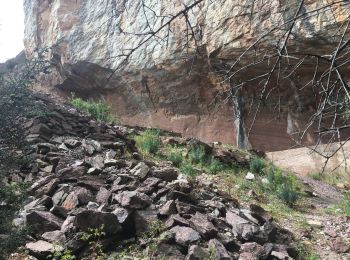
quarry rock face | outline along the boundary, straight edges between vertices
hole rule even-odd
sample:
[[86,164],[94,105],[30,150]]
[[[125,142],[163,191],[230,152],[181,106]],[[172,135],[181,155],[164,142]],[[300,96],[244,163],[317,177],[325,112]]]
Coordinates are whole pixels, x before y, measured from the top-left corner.
[[[43,0],[25,0],[25,46],[27,57],[32,56],[36,48],[53,47],[51,54],[56,67],[50,76],[44,76],[37,87],[40,91],[54,93],[66,97],[71,91],[85,98],[104,98],[112,107],[113,112],[124,124],[157,127],[181,133],[209,142],[219,141],[262,150],[271,151],[286,149],[292,145],[289,135],[299,125],[306,121],[312,110],[313,96],[300,98],[296,87],[289,82],[283,83],[285,98],[282,102],[285,107],[278,117],[269,106],[262,110],[247,138],[248,127],[252,120],[251,115],[245,116],[243,125],[237,124],[229,99],[223,94],[227,86],[214,71],[222,61],[235,58],[261,35],[278,24],[282,24],[292,18],[298,5],[292,1],[273,0],[269,1],[250,1],[230,0],[202,1],[188,13],[188,20],[192,25],[200,55],[194,56],[196,48],[192,40],[189,45],[184,35],[188,27],[184,17],[174,20],[170,27],[159,31],[159,35],[148,40],[149,32],[155,31],[165,23],[171,15],[177,15],[184,7],[183,2],[189,7],[194,1],[163,0],[159,1],[147,0],[143,1]],[[345,10],[340,3],[308,17],[296,24],[292,37],[295,42],[295,50],[315,49],[316,40],[318,51],[329,50],[334,19],[340,24],[345,18]],[[249,97],[256,95],[253,84],[247,93],[242,93],[242,113],[249,109]],[[325,0],[317,1],[305,1],[304,14],[330,2]],[[291,109],[290,105],[298,102],[298,110]],[[311,145],[314,141],[311,135],[306,139]]]

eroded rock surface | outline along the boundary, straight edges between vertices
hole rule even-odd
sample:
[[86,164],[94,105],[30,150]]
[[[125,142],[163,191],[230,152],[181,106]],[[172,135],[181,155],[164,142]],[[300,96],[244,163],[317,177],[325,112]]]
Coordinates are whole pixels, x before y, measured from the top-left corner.
[[[142,1],[115,1],[25,0],[25,45],[27,56],[32,55],[35,49],[55,45],[52,55],[58,69],[49,76],[43,76],[37,87],[40,91],[55,93],[59,90],[60,95],[74,91],[83,97],[104,98],[112,105],[113,111],[122,122],[130,125],[151,126],[182,133],[187,136],[194,136],[206,141],[219,141],[247,146],[251,145],[255,149],[272,151],[286,149],[294,144],[288,134],[295,130],[308,119],[314,98],[305,95],[301,98],[297,89],[302,86],[303,79],[299,79],[301,86],[296,86],[287,80],[283,84],[282,114],[277,118],[274,111],[267,106],[257,119],[247,141],[245,131],[234,124],[234,117],[231,107],[219,95],[226,87],[213,71],[220,70],[225,61],[235,57],[264,33],[278,24],[283,24],[294,16],[298,5],[296,1],[252,1],[230,0],[203,1],[187,15],[194,29],[201,52],[200,58],[192,59],[195,50],[193,41],[186,47],[187,39],[184,34],[188,25],[183,17],[171,24],[171,33],[165,44],[160,44],[159,38],[155,37],[134,51],[123,69],[117,72],[110,78],[112,71],[120,65],[128,52],[148,37],[150,22],[153,31],[164,22],[163,18],[178,13],[185,5],[189,6],[193,1],[164,0],[160,1],[147,0]],[[346,18],[347,1],[342,1],[314,15],[307,16],[297,23],[292,35],[297,41],[295,47],[296,51],[314,50],[318,53],[329,51],[334,31],[334,24],[342,24]],[[243,113],[249,110],[249,101],[258,94],[255,85],[251,85],[249,91],[243,95],[243,105],[241,109]],[[303,14],[315,9],[334,1],[305,1]],[[275,47],[276,43],[269,36],[266,43],[267,47]],[[167,28],[159,33],[160,38],[170,32]],[[79,143],[67,141],[65,145],[72,147]],[[246,121],[247,126],[252,122],[252,116],[247,116]],[[312,135],[307,138],[309,143],[313,142]],[[256,74],[248,71],[245,76]],[[154,19],[153,11],[157,14],[158,18]],[[294,108],[292,104],[298,104],[298,109]],[[90,146],[88,153],[93,152]],[[317,48],[313,45],[317,42]]]

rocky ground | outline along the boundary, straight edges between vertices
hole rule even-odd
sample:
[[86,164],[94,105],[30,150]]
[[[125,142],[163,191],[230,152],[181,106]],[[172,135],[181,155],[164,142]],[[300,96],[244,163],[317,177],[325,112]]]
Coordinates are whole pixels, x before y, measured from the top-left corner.
[[[30,169],[26,172],[14,172],[9,175],[8,182],[31,182],[27,203],[14,221],[15,225],[30,227],[26,245],[11,255],[11,259],[192,259],[349,259],[349,220],[344,216],[326,214],[324,209],[339,202],[343,195],[333,187],[306,177],[300,177],[308,188],[310,196],[303,199],[306,205],[298,210],[305,224],[301,227],[293,215],[274,218],[264,205],[259,206],[259,198],[242,202],[240,197],[234,195],[222,186],[223,177],[203,174],[191,177],[185,176],[167,160],[152,160],[144,156],[138,151],[132,138],[139,130],[98,122],[89,116],[81,114],[71,107],[54,104],[50,99],[41,97],[41,102],[49,109],[49,113],[28,120],[24,126],[26,130],[26,138],[32,148]],[[222,148],[217,149],[201,143],[223,163],[234,163],[245,169],[250,159],[249,155]],[[165,144],[180,143],[185,146],[201,142],[197,140],[171,136],[162,139]],[[311,256],[299,250],[301,241],[316,253]],[[249,190],[249,196],[255,196],[254,190]],[[239,185],[229,183],[234,189]],[[253,188],[255,180],[249,180]]]
[[[293,234],[295,239],[299,244],[299,259],[305,259],[312,260],[317,259],[340,260],[350,260],[350,224],[349,217],[344,212],[344,203],[348,203],[344,198],[345,190],[338,189],[333,186],[317,180],[295,173],[303,185],[301,189],[304,194],[296,205],[292,208],[285,207],[279,202],[272,200],[267,196],[262,195],[255,190],[253,184],[242,192],[247,195],[240,198],[245,200],[241,204],[248,205],[251,203],[258,203],[268,211],[276,220],[281,226]],[[227,186],[233,186],[234,190],[238,185],[227,184],[221,185],[224,180],[220,177],[214,177],[214,181],[221,187],[228,190]]]
[[[290,231],[294,233],[300,240],[311,247],[313,252],[318,255],[320,259],[339,260],[346,260],[350,259],[350,255],[349,251],[350,225],[349,217],[343,216],[336,213],[342,210],[339,205],[343,199],[343,195],[341,191],[335,187],[321,181],[315,180],[309,177],[300,175],[299,178],[312,190],[313,196],[309,197],[306,201],[310,210],[304,212],[303,216],[305,219],[305,227],[301,229],[293,227],[294,226],[287,223],[283,226],[288,226]],[[333,210],[333,214],[328,213]]]
[[[32,119],[25,124],[27,139],[33,149],[30,157],[32,162],[29,173],[14,172],[9,177],[8,182],[32,182],[27,203],[14,221],[16,225],[26,225],[30,227],[27,244],[18,253],[12,254],[11,259],[75,259],[120,259],[219,259],[291,259],[297,256],[292,234],[279,226],[264,209],[254,203],[244,208],[235,198],[219,190],[214,183],[203,175],[196,178],[186,178],[168,162],[156,163],[142,159],[129,135],[132,130],[95,121],[91,117],[79,114],[75,109],[49,104],[50,113]],[[232,153],[221,153],[222,159],[233,160]],[[195,140],[183,140],[183,142],[199,142]]]

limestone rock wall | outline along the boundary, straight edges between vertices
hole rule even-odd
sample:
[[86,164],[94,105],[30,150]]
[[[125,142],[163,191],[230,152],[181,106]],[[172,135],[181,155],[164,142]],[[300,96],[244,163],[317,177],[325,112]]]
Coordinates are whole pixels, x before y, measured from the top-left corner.
[[[280,0],[265,1],[217,0],[213,1],[205,0],[188,13],[188,18],[194,29],[197,44],[201,51],[201,57],[194,57],[194,40],[189,43],[184,35],[186,31],[186,20],[182,18],[175,20],[171,27],[160,31],[157,36],[142,44],[149,36],[147,32],[158,29],[170,15],[176,15],[184,6],[192,4],[194,0],[147,0],[143,1],[77,0],[25,0],[25,43],[26,53],[29,58],[37,47],[55,46],[51,54],[56,65],[56,70],[51,79],[44,79],[39,89],[43,91],[66,93],[73,91],[86,98],[103,98],[110,103],[116,115],[124,124],[159,127],[199,138],[205,141],[219,141],[236,144],[238,133],[234,123],[234,115],[225,96],[220,96],[221,91],[226,87],[212,70],[212,59],[223,60],[234,58],[262,34],[277,24],[282,24],[294,15],[297,2]],[[248,141],[252,147],[269,151],[286,149],[293,144],[288,134],[288,127],[306,120],[306,115],[292,115],[288,112],[277,118],[266,109],[251,133]],[[314,43],[317,39],[319,50],[329,49],[334,19],[340,24],[344,19],[346,10],[339,4],[311,16],[296,24],[292,39],[298,39],[297,49],[315,48]],[[325,0],[314,1],[307,0],[303,12],[313,10],[329,2]],[[134,50],[125,63],[125,56],[137,46],[141,46]],[[286,83],[286,90],[291,87]],[[111,73],[120,67],[116,73]],[[295,93],[290,98],[296,97]]]

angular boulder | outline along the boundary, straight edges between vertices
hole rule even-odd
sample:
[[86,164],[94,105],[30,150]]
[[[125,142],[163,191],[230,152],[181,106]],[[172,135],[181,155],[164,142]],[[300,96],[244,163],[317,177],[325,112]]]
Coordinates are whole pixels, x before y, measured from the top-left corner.
[[93,201],[94,199],[94,197],[91,191],[83,187],[78,187],[74,189],[74,193],[75,193],[78,199],[80,205],[86,205],[89,201]]
[[62,207],[66,209],[68,211],[74,209],[79,205],[79,201],[78,196],[74,193],[76,192],[71,192],[66,198],[62,204]]
[[40,260],[45,260],[51,254],[55,252],[61,252],[65,249],[62,246],[51,243],[41,240],[39,240],[39,241],[27,243],[25,246],[25,247],[29,252],[29,254],[36,257]]
[[211,239],[208,244],[208,248],[209,246],[210,250],[212,250],[214,255],[214,259],[221,260],[232,260],[233,258],[231,257],[226,249],[222,243],[216,239]]
[[26,221],[27,225],[33,228],[33,230],[39,234],[42,234],[46,232],[58,230],[60,229],[63,222],[61,219],[49,212],[35,211],[33,211],[26,216]]
[[204,248],[197,245],[193,245],[189,247],[188,253],[186,257],[186,260],[195,260],[210,259],[210,254],[208,250]]
[[141,209],[145,208],[151,204],[152,202],[151,198],[148,196],[146,194],[134,191],[124,191],[114,196],[115,200],[119,202],[121,206],[128,208],[135,209]]
[[136,176],[142,179],[145,178],[150,170],[150,168],[143,162],[141,162],[137,164],[130,172],[131,174]]
[[175,226],[169,231],[171,232],[175,235],[175,239],[176,243],[181,244],[179,245],[187,246],[190,244],[200,240],[200,236],[198,232],[189,227]]
[[169,228],[176,226],[189,226],[189,221],[180,216],[181,215],[175,214],[170,216],[165,223],[165,225],[168,229]]
[[52,243],[57,244],[64,245],[66,241],[66,237],[63,231],[59,230],[54,231],[48,232],[47,232],[42,235],[42,238],[47,241]]
[[90,210],[86,210],[77,214],[75,219],[74,221],[74,225],[81,230],[85,232],[92,228],[92,229],[101,228],[103,227],[103,231],[108,235],[114,235],[120,233],[121,229],[122,229],[117,216],[115,214],[106,212],[101,212]]
[[159,214],[164,216],[168,216],[174,214],[176,214],[177,213],[176,204],[174,200],[170,200],[166,202],[159,210]]
[[191,227],[198,232],[199,232],[200,235],[205,238],[211,238],[215,237],[218,232],[218,231],[213,224],[209,221],[207,216],[198,212],[195,212],[197,213],[193,216],[191,218],[189,221]]
[[241,245],[240,252],[240,259],[261,259],[263,255],[264,257],[265,255],[265,248],[262,246],[254,242],[250,242],[252,243],[245,243]]
[[99,204],[108,204],[109,199],[111,196],[111,191],[110,191],[104,187],[101,187],[98,192],[96,196],[96,202]]
[[178,171],[174,168],[166,167],[168,168],[157,169],[153,171],[153,176],[155,177],[163,180],[169,182],[173,181],[177,179],[179,175]]

